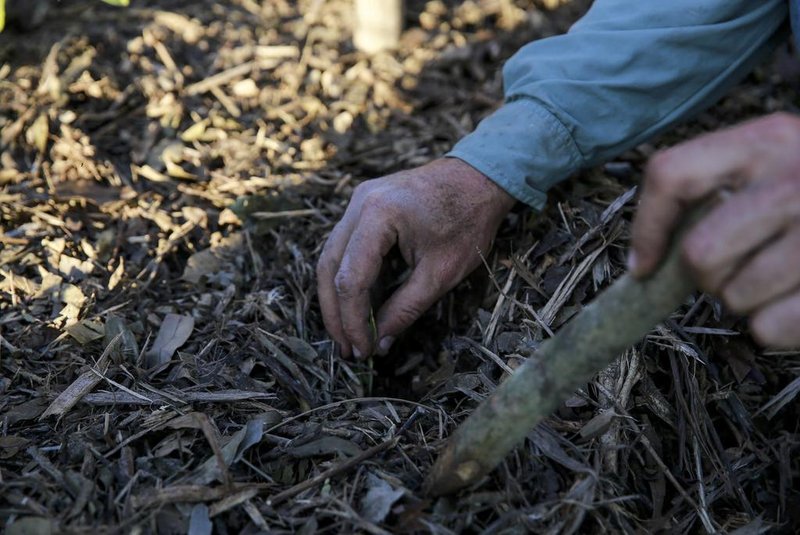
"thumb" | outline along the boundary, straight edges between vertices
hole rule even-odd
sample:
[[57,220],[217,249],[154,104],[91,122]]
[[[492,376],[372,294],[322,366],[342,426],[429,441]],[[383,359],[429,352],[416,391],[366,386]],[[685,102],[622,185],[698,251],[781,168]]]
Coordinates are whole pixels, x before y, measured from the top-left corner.
[[407,329],[445,293],[450,288],[441,282],[437,282],[431,270],[426,269],[421,263],[412,273],[409,279],[397,289],[380,309],[377,316],[377,323],[378,339],[377,352],[381,355],[386,355],[397,336]]

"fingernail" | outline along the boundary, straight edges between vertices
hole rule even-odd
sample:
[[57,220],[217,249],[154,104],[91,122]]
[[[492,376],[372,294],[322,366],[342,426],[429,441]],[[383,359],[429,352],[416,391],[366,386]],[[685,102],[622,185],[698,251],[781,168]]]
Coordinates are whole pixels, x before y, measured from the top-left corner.
[[352,351],[353,355],[356,359],[360,359],[362,358],[362,354],[360,350],[357,347],[353,346]]
[[627,261],[627,266],[628,270],[632,272],[636,272],[638,265],[637,261],[637,257],[635,251],[631,250],[628,256]]
[[387,354],[395,340],[395,338],[391,336],[385,336],[380,340],[379,345],[379,353],[384,356]]

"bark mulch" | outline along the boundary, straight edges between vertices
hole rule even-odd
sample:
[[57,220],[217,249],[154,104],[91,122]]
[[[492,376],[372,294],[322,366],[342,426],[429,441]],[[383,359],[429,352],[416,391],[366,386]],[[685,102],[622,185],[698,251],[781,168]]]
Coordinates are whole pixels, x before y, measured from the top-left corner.
[[[530,0],[408,1],[407,29],[398,52],[364,56],[350,43],[351,5],[345,1],[136,1],[128,10],[78,0],[52,6],[42,25],[25,33],[11,26],[0,37],[0,524],[7,533],[312,533],[737,532],[793,532],[800,523],[798,405],[800,358],[796,352],[773,353],[752,343],[744,319],[729,315],[714,298],[699,294],[568,400],[489,477],[457,496],[430,500],[420,486],[448,434],[545,338],[623,272],[629,225],[643,162],[658,147],[774,109],[796,109],[797,72],[787,51],[746,80],[731,96],[692,122],[556,189],[543,215],[517,208],[507,219],[485,266],[430,311],[386,358],[359,362],[340,359],[324,331],[315,297],[314,265],[322,245],[358,182],[427,162],[442,154],[502,101],[500,66],[523,42],[565,31],[588,4]],[[403,276],[397,264],[384,278],[389,291]]]

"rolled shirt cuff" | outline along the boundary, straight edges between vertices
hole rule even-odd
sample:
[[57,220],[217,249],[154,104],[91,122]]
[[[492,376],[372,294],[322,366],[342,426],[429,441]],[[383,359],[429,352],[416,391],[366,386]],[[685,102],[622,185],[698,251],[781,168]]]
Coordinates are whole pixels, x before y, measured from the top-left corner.
[[584,160],[575,142],[567,129],[555,116],[536,100],[524,97],[508,102],[480,123],[475,131],[460,140],[446,156],[460,159],[484,174],[513,197],[539,211],[544,207],[547,197],[546,192],[555,184],[563,180],[581,168]]

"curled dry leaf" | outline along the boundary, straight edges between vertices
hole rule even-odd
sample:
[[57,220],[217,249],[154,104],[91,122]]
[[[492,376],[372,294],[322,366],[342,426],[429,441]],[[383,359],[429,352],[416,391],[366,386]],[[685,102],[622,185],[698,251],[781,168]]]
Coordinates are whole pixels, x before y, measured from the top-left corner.
[[[107,347],[111,347],[110,355],[113,361],[117,363],[124,362],[135,362],[139,355],[139,347],[134,335],[121,318],[115,315],[109,315],[105,324],[105,338],[104,342]],[[119,336],[119,343],[112,347],[114,340]]]
[[361,502],[361,515],[367,520],[378,525],[385,520],[389,513],[392,507],[406,492],[402,489],[395,489],[388,483],[384,480],[370,473],[367,478],[369,489]]
[[85,319],[66,327],[66,332],[80,344],[85,345],[95,340],[102,338],[105,334],[103,325],[99,320]]
[[162,365],[168,362],[178,348],[182,346],[189,338],[194,328],[194,319],[190,316],[171,314],[167,314],[161,325],[155,341],[153,345],[146,355],[146,366],[149,368],[154,368]]

